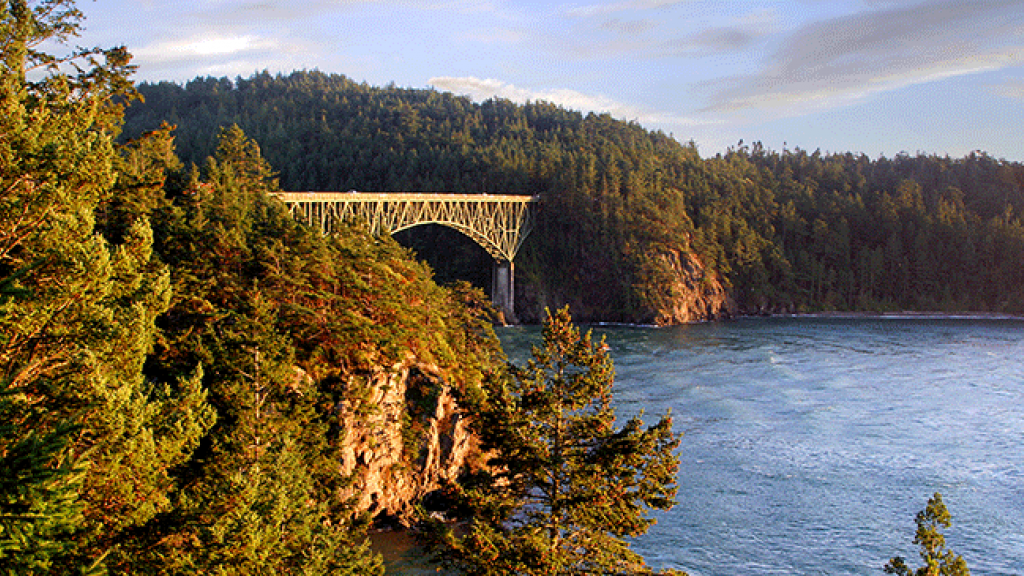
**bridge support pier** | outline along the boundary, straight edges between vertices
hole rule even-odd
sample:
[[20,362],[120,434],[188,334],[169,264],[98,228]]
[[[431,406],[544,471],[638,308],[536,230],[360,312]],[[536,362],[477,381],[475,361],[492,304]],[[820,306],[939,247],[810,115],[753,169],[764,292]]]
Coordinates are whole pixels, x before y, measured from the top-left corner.
[[495,260],[492,270],[492,302],[497,310],[503,314],[507,323],[517,323],[514,308],[514,266],[511,260]]

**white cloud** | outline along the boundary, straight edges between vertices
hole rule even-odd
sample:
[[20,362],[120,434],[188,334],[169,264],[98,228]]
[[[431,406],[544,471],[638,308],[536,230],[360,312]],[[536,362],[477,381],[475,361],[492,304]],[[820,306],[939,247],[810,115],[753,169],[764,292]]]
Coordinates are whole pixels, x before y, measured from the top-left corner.
[[546,101],[569,109],[583,112],[606,113],[618,119],[637,122],[645,126],[666,129],[682,129],[713,124],[714,122],[668,113],[647,111],[635,106],[623,103],[602,95],[591,95],[568,89],[534,90],[523,88],[495,79],[481,79],[473,77],[445,77],[430,78],[429,84],[440,90],[467,96],[477,101],[482,101],[491,98],[503,98],[519,103],[534,101]]
[[215,58],[262,51],[276,51],[282,48],[280,42],[274,39],[260,37],[253,35],[219,36],[207,36],[198,35],[187,38],[159,42],[133,50],[133,55],[144,62],[166,62]]

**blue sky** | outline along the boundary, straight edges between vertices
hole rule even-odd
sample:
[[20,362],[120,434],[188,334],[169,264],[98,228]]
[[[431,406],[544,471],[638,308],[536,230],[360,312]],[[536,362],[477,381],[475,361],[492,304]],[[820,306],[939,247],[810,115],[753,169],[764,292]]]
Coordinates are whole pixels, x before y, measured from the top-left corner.
[[713,155],[742,140],[761,141],[772,149],[794,148],[891,156],[903,152],[961,156],[977,149],[1016,162],[1024,159],[1024,1],[1020,0],[763,0],[633,0],[553,2],[530,0],[193,0],[79,0],[87,19],[79,45],[126,45],[135,56],[138,80],[183,82],[196,76],[248,76],[257,71],[288,72],[298,69],[317,69],[373,84],[436,89],[470,96],[479,101],[498,95],[515,101],[546,100],[575,110],[605,112],[697,143],[702,155]]

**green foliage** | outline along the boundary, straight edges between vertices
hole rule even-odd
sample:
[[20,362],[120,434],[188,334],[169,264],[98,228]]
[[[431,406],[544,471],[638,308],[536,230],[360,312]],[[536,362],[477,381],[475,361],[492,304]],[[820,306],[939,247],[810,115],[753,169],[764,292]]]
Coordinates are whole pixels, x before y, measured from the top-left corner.
[[0,564],[5,574],[137,573],[158,574],[381,574],[384,566],[367,545],[364,523],[340,496],[348,480],[337,473],[337,406],[355,392],[348,384],[362,375],[411,360],[435,363],[447,381],[474,388],[501,352],[482,311],[473,309],[463,289],[441,290],[405,249],[352,228],[331,239],[298,225],[269,193],[277,190],[276,178],[257,145],[235,126],[222,130],[215,155],[198,168],[183,172],[169,124],[115,146],[123,102],[132,96],[126,52],[90,50],[55,58],[37,49],[75,35],[81,15],[68,0],[0,4],[0,39],[4,65],[0,91],[0,479]]
[[70,553],[74,549],[70,537],[82,522],[82,504],[78,498],[84,470],[76,469],[68,446],[75,431],[67,423],[42,436],[33,430],[15,426],[26,400],[10,388],[7,381],[0,390],[0,446],[4,448],[0,461],[0,551],[1,573],[10,575],[45,573],[57,559]]
[[134,563],[150,573],[282,574],[381,573],[382,566],[351,519],[351,512],[332,496],[341,480],[331,463],[329,399],[302,368],[302,321],[287,322],[285,310],[309,287],[300,276],[284,287],[279,275],[302,268],[308,250],[322,249],[327,241],[300,228],[267,193],[277,188],[273,176],[257,145],[236,127],[222,131],[217,155],[206,163],[205,182],[196,173],[168,198],[153,202],[157,252],[175,273],[169,311],[159,321],[162,337],[144,370],[154,379],[182,378],[202,366],[199,378],[217,415],[216,423],[204,436],[197,456],[179,468],[174,510],[150,524]]
[[170,507],[171,470],[182,463],[196,446],[210,416],[203,391],[193,386],[168,387],[144,378],[141,369],[155,337],[155,320],[169,305],[169,275],[152,257],[152,234],[145,217],[124,224],[113,245],[95,220],[99,207],[110,200],[118,175],[119,158],[114,142],[124,100],[132,95],[127,54],[122,50],[81,50],[59,57],[42,51],[76,35],[81,17],[71,1],[50,0],[37,2],[11,1],[0,6],[0,42],[4,63],[0,89],[0,276],[4,277],[4,296],[0,302],[0,379],[3,383],[4,428],[0,440],[3,529],[3,565],[24,574],[101,573],[124,562],[133,532]]
[[[341,498],[349,480],[338,473],[337,462],[342,459],[337,407],[347,403],[356,413],[374,411],[366,384],[374,372],[412,361],[436,364],[445,380],[465,389],[477,386],[501,352],[476,294],[458,286],[446,291],[431,281],[429,270],[411,259],[409,252],[388,239],[371,238],[363,229],[342,227],[329,238],[296,223],[281,203],[267,193],[277,190],[276,178],[257,145],[235,126],[222,130],[216,155],[186,177],[166,177],[168,197],[154,204],[155,249],[174,277],[169,311],[157,321],[162,333],[144,371],[156,380],[179,378],[202,366],[202,382],[218,420],[204,437],[195,458],[180,468],[173,512],[150,524],[145,551],[136,562],[154,573],[210,572],[225,574],[381,573],[381,559],[367,547],[364,525],[354,517],[349,502]],[[413,440],[418,433],[410,426],[407,436]]]
[[916,519],[917,528],[914,543],[920,546],[920,556],[925,564],[916,570],[909,569],[902,557],[893,557],[884,568],[885,573],[903,576],[969,576],[970,572],[962,557],[945,548],[945,539],[940,528],[950,528],[950,515],[938,492],[929,500],[925,509],[917,514]]
[[961,159],[922,156],[872,160],[851,154],[827,156],[798,150],[775,154],[757,147],[736,150],[718,160],[759,172],[759,187],[769,192],[764,201],[745,201],[738,205],[734,216],[747,222],[764,220],[756,232],[781,248],[776,264],[762,258],[770,277],[779,278],[767,288],[748,283],[746,301],[766,308],[874,310],[906,309],[1020,312],[1020,274],[1008,264],[1024,256],[1024,228],[1021,224],[1021,210],[1024,205],[1024,167],[976,153]]
[[516,367],[485,382],[484,395],[469,404],[473,427],[490,457],[488,470],[458,490],[459,505],[472,512],[464,531],[435,522],[428,544],[441,564],[467,574],[489,574],[650,573],[640,558],[622,538],[644,534],[654,522],[645,511],[670,508],[674,503],[678,459],[673,453],[680,439],[671,431],[671,418],[666,416],[647,429],[637,416],[617,430],[610,396],[614,372],[607,348],[573,326],[567,308],[549,315],[544,327],[544,343],[525,367]]

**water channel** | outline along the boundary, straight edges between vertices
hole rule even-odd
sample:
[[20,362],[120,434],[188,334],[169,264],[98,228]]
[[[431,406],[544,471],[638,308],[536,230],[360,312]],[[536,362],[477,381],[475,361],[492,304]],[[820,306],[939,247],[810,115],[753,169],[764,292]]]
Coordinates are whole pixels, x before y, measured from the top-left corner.
[[[768,318],[667,328],[596,326],[594,332],[606,335],[616,366],[615,402],[620,418],[643,410],[652,420],[671,408],[677,430],[683,433],[677,507],[658,515],[658,525],[633,543],[653,567],[685,569],[691,576],[844,575],[879,574],[892,554],[904,555],[913,568],[920,564],[913,541],[915,516],[933,492],[941,493],[952,515],[953,527],[945,532],[948,546],[965,557],[974,574],[1017,575],[1024,573],[1024,320],[1009,318],[889,316]],[[498,333],[511,359],[522,361],[541,336],[538,327],[501,328]],[[391,573],[417,574],[416,552],[401,535],[392,543],[378,541],[389,553]]]

